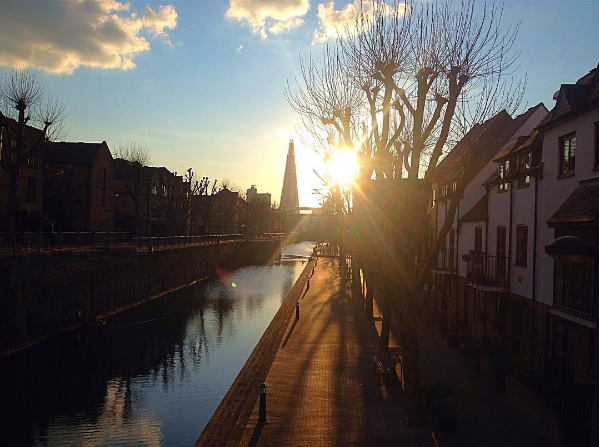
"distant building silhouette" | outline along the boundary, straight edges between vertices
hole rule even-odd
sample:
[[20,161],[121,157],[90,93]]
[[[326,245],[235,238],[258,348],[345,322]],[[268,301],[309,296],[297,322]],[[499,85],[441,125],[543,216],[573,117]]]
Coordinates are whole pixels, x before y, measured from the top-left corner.
[[290,139],[287,157],[282,191],[280,205],[280,211],[288,213],[294,213],[299,214],[299,204],[297,182],[297,178],[295,158],[293,139]]
[[252,187],[246,190],[246,196],[247,202],[254,202],[258,201],[267,203],[270,208],[271,201],[271,193],[260,193],[259,194],[255,184],[250,186]]

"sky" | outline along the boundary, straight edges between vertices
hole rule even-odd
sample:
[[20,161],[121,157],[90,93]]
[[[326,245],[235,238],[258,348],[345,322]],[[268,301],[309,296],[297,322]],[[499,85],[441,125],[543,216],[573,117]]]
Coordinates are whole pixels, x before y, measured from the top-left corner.
[[[0,0],[0,77],[8,76],[13,68],[29,67],[51,95],[64,101],[68,115],[65,121],[68,141],[107,142],[111,150],[134,142],[148,148],[153,163],[181,173],[191,166],[198,175],[220,180],[225,179],[245,189],[255,184],[260,192],[270,192],[279,203],[289,138],[295,137],[300,202],[301,206],[316,206],[320,199],[311,189],[322,186],[313,169],[322,170],[321,157],[311,148],[305,147],[296,135],[299,118],[284,99],[284,89],[299,73],[299,58],[318,53],[334,34],[335,25],[353,16],[351,8],[357,0],[188,0],[181,1],[60,0]],[[553,93],[564,83],[573,83],[599,63],[599,1],[537,0],[495,2],[503,8],[503,26],[522,21],[516,45],[522,51],[516,76],[527,76],[528,82],[524,102],[530,106],[543,102],[551,110]]]

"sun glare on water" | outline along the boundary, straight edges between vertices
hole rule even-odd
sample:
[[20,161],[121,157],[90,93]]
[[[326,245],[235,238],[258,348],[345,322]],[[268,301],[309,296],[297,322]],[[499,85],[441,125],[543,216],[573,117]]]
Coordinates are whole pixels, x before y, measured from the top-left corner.
[[348,186],[355,180],[358,174],[359,170],[357,155],[355,150],[334,150],[328,157],[326,161],[331,184],[342,186]]

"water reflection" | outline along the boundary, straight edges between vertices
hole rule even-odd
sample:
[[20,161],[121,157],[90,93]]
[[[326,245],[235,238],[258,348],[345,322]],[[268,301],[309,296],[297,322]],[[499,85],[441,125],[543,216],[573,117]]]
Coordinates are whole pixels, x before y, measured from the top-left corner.
[[182,290],[112,317],[102,327],[89,327],[62,335],[23,352],[0,361],[0,385],[3,398],[0,405],[6,418],[0,426],[0,444],[14,446],[188,446],[194,443],[226,392],[303,268],[302,257],[288,263],[288,256],[308,256],[312,245],[303,243],[284,249],[282,265],[263,267],[246,267],[231,272],[221,271],[218,278]]

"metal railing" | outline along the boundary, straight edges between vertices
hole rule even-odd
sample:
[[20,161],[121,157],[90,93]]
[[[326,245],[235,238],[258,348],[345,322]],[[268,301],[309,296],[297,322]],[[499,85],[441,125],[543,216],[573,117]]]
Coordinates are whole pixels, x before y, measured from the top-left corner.
[[501,256],[493,256],[482,253],[472,252],[465,256],[467,261],[467,280],[472,284],[491,287],[501,287],[505,288],[507,284],[507,274],[509,262],[509,257]]
[[93,231],[91,232],[22,232],[0,233],[0,253],[9,253],[41,251],[89,249],[102,249],[117,246],[132,246],[142,250],[151,250],[169,247],[212,244],[243,240],[245,235],[239,234],[191,235],[161,236],[135,236],[132,232],[109,231],[105,232]]

